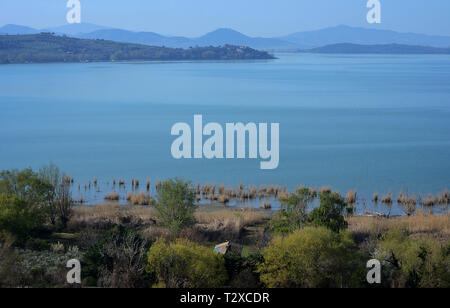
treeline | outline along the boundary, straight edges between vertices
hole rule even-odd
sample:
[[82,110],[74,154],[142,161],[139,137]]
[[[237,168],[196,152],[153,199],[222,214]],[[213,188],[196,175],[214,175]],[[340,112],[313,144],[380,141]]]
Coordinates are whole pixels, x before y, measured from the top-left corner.
[[266,52],[258,51],[247,47],[233,46],[227,45],[220,47],[198,47],[187,49],[180,49],[113,42],[114,41],[79,39],[62,36],[57,36],[50,33],[42,33],[34,35],[0,35],[0,64],[27,63],[79,62],[95,62],[136,60],[143,61],[198,60],[243,60],[266,59],[274,59],[274,57]]

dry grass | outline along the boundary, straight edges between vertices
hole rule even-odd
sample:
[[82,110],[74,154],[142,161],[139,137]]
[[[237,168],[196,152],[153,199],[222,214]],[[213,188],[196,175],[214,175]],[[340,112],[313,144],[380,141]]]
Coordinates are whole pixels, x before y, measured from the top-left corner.
[[107,194],[104,198],[105,200],[112,201],[119,201],[120,198],[120,194],[117,192],[113,192],[109,194]]
[[393,197],[392,193],[390,193],[382,197],[381,202],[385,204],[392,204],[393,202]]
[[127,196],[127,200],[130,204],[135,205],[146,206],[151,205],[153,200],[152,199],[149,195],[150,194],[142,193],[136,194],[132,193],[128,193]]
[[406,217],[406,216],[391,218],[390,219],[386,218],[370,217],[360,216],[348,217],[347,220],[349,224],[349,230],[356,234],[374,234],[378,235],[396,227],[406,227],[412,235],[427,234],[433,235],[437,238],[446,241],[450,240],[450,214],[442,215],[427,215],[422,212],[415,214],[417,215]]
[[346,199],[347,203],[352,204],[356,203],[357,199],[357,193],[356,188],[353,192],[353,190],[348,191],[346,197]]
[[246,209],[227,210],[207,211],[197,211],[195,215],[197,223],[194,227],[187,231],[186,236],[191,238],[196,241],[221,241],[241,239],[245,232],[246,227],[264,223],[268,217],[265,214],[252,208]]
[[197,211],[195,214],[196,219],[199,224],[213,224],[218,222],[223,223],[231,223],[241,226],[246,226],[255,224],[260,223],[264,220],[266,216],[262,213],[252,208],[248,208],[246,209],[227,210],[207,211]]
[[132,223],[137,226],[141,225],[144,226],[148,224],[154,224],[156,219],[156,213],[151,207],[131,206],[122,206],[118,204],[101,204],[103,205],[91,206],[75,206],[73,212],[73,216],[69,223],[69,227],[77,229],[91,225],[116,224]]

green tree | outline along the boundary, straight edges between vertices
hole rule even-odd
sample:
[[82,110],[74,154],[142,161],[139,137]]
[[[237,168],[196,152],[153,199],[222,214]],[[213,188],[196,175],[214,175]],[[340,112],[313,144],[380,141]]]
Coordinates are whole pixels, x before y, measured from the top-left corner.
[[179,239],[171,243],[167,244],[164,239],[158,239],[152,246],[148,253],[148,264],[147,269],[148,273],[154,274],[158,281],[157,286],[169,288],[212,288],[223,287],[227,280],[227,275],[223,256],[210,249],[184,239]]
[[14,195],[23,200],[25,200],[32,204],[41,204],[45,202],[51,190],[51,185],[45,181],[44,181],[30,168],[28,168],[20,171],[15,169],[13,170],[5,170],[0,173],[0,193],[6,193],[10,195]]
[[264,261],[258,265],[261,280],[268,288],[295,288],[332,287],[351,287],[358,286],[361,277],[365,277],[364,270],[364,264],[350,233],[346,232],[336,233],[324,227],[307,227],[283,237],[279,236],[272,240],[269,245],[263,252]]
[[324,192],[319,195],[320,202],[320,206],[316,208],[309,214],[309,218],[310,222],[313,226],[323,226],[335,232],[339,232],[341,230],[346,229],[348,225],[343,215],[344,210],[346,206],[345,200],[337,193]]
[[2,171],[0,174],[0,233],[8,233],[16,237],[17,242],[23,244],[25,240],[29,238],[32,231],[42,226],[45,220],[44,212],[42,205],[49,195],[50,186],[39,178],[37,174],[30,169],[25,169],[21,171],[16,170],[8,171]]
[[158,189],[157,200],[155,206],[161,223],[169,229],[173,235],[178,235],[181,230],[194,224],[195,220],[194,214],[195,210],[194,198],[195,194],[194,190],[191,186],[190,182],[184,182],[178,179],[164,181]]
[[389,231],[385,234],[380,242],[375,257],[381,261],[383,265],[383,274],[388,287],[407,287],[416,288],[420,287],[429,288],[450,288],[450,245],[443,246],[437,241],[431,238],[416,238],[412,239],[408,237],[408,233],[406,229],[395,228]]
[[314,191],[308,188],[299,188],[296,193],[291,194],[285,199],[281,203],[282,207],[275,218],[271,220],[269,228],[272,232],[282,234],[287,234],[293,231],[302,227],[307,223],[308,219],[307,211],[309,204],[313,202],[317,195]]

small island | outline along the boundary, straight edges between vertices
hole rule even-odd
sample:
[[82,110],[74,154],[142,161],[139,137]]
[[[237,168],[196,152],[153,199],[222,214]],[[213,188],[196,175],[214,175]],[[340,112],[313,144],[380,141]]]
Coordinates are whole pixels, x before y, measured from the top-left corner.
[[30,35],[0,35],[0,64],[45,63],[104,62],[123,61],[179,61],[202,60],[261,60],[276,59],[269,53],[242,46],[225,45],[220,47],[193,47],[186,49],[159,47],[115,42],[104,40],[78,39],[65,36],[57,36],[50,32]]

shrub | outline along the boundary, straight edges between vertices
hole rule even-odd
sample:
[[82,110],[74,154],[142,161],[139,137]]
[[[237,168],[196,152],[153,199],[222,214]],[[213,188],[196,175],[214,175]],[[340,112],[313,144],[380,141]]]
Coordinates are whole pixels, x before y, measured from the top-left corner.
[[312,211],[309,216],[309,220],[313,226],[323,226],[335,232],[345,229],[348,225],[343,215],[343,212],[346,206],[344,199],[337,193],[331,193],[327,191],[323,192],[319,195],[320,202],[320,206]]
[[5,236],[2,238],[0,238],[0,288],[7,287],[18,287],[20,279],[18,273],[18,256],[16,252],[13,247],[13,239],[9,236]]
[[83,277],[86,286],[93,286],[119,288],[133,288],[146,287],[150,285],[149,278],[145,273],[147,242],[141,238],[138,234],[131,230],[118,226],[110,230],[100,242],[90,247],[83,257]]
[[228,286],[232,288],[259,288],[262,286],[260,280],[259,274],[257,271],[257,267],[259,263],[263,261],[262,255],[258,254],[252,254],[246,257],[236,254],[228,254],[224,256],[226,268],[229,279]]
[[77,249],[68,249],[67,251],[61,250],[57,252],[51,251],[43,251],[21,250],[19,254],[19,269],[21,281],[20,284],[15,287],[67,287],[66,277],[67,271],[66,264],[68,260],[75,259],[80,259],[81,255]]
[[147,254],[148,262],[147,271],[155,276],[158,282],[158,286],[170,288],[213,288],[222,287],[226,283],[227,277],[224,260],[222,256],[211,249],[206,248],[187,240],[180,239],[168,244],[162,239],[158,239],[152,246]]
[[269,228],[272,232],[282,234],[286,234],[291,232],[304,226],[308,219],[307,213],[307,209],[310,203],[313,202],[316,197],[316,192],[308,188],[299,188],[295,194],[291,194],[286,197],[282,198],[282,208],[279,212],[277,216],[270,222]]
[[195,222],[194,211],[195,213],[194,195],[195,197],[194,189],[192,189],[190,182],[184,182],[178,179],[173,180],[168,180],[161,183],[158,190],[157,199],[155,206],[161,223],[171,231],[175,235],[179,234],[180,230],[186,227],[192,226]]
[[261,275],[261,281],[271,288],[314,287],[351,287],[359,284],[364,275],[364,265],[358,250],[350,234],[346,232],[336,233],[324,227],[307,227],[284,237],[278,237],[272,240],[269,245],[263,252],[264,262],[259,264],[258,270]]
[[22,244],[29,238],[32,231],[42,225],[44,221],[44,217],[42,212],[39,207],[15,195],[0,193],[0,233],[9,233],[14,236],[18,244]]
[[420,287],[431,288],[446,288],[450,287],[450,246],[443,247],[437,241],[430,238],[418,238],[410,239],[405,229],[394,228],[386,233],[380,243],[375,257],[382,261],[384,278],[386,284],[392,287],[409,287],[416,288]]

